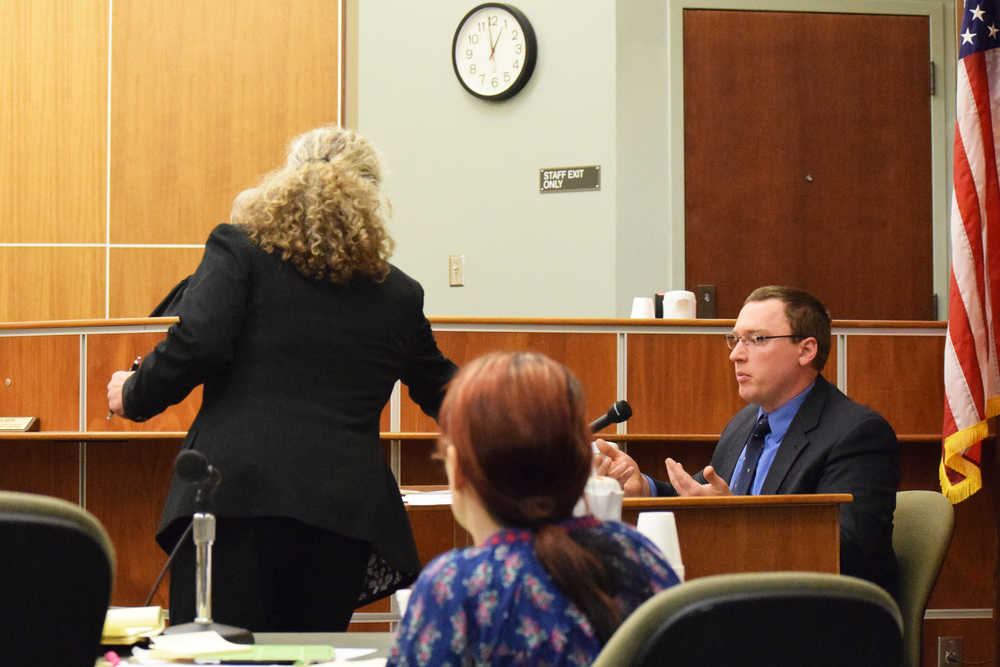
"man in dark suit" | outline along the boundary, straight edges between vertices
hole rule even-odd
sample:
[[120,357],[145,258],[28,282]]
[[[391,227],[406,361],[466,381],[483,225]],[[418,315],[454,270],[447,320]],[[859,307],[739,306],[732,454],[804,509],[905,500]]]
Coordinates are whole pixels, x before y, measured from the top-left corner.
[[633,459],[600,439],[596,444],[602,455],[597,462],[597,472],[619,479],[627,495],[690,495],[852,493],[855,499],[841,510],[841,572],[865,578],[895,594],[897,570],[891,542],[895,496],[899,479],[899,446],[892,428],[879,414],[850,400],[820,374],[828,357],[831,343],[830,318],[824,306],[813,296],[795,288],[771,286],[756,289],[745,301],[732,332],[726,336],[741,398],[750,403],[726,425],[708,467],[693,476],[670,457],[665,462],[669,483],[642,475]]

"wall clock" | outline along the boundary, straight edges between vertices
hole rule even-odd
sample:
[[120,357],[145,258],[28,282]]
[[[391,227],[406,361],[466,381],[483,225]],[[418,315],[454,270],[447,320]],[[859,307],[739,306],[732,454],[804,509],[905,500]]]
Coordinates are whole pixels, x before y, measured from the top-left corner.
[[467,91],[478,98],[490,100],[503,100],[511,97],[521,90],[531,77],[537,57],[537,44],[534,31],[526,16],[513,6],[503,3],[483,3],[470,10],[460,22],[455,31],[452,48],[453,67],[458,80]]

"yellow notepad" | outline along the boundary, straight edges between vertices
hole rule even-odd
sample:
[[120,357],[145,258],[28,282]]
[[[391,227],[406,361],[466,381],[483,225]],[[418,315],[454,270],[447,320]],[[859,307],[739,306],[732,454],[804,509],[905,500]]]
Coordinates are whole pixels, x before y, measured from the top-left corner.
[[106,616],[101,639],[101,644],[133,644],[143,638],[158,635],[165,629],[166,613],[160,606],[149,606],[147,607],[110,607]]

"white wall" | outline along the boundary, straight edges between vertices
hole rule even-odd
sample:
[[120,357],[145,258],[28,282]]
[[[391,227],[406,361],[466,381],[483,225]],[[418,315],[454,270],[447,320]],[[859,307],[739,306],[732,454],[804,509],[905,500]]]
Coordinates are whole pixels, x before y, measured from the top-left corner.
[[[424,284],[429,316],[627,317],[633,296],[684,287],[683,150],[680,15],[685,6],[754,8],[790,11],[863,11],[929,14],[932,50],[946,85],[933,101],[935,288],[945,298],[949,142],[954,97],[953,18],[947,1],[921,0],[512,0],[532,21],[540,46],[533,80],[513,99],[493,104],[467,94],[454,77],[450,57],[452,36],[459,21],[478,0],[437,0],[420,4],[405,0],[348,0],[348,121],[382,148],[388,172],[386,187],[395,209],[391,230],[398,244],[394,262]],[[544,167],[601,165],[602,191],[538,194],[538,170]],[[448,287],[446,262],[450,254],[465,254],[465,287]]]
[[667,41],[667,2],[646,0],[617,3],[617,175],[616,244],[615,251],[617,316],[628,316],[633,296],[684,288],[683,243],[676,245],[677,236],[670,218],[668,106],[669,96],[669,77]]
[[[389,171],[386,186],[394,208],[392,232],[398,244],[394,262],[423,283],[427,294],[426,312],[433,315],[608,316],[614,314],[615,172],[615,9],[613,0],[575,0],[571,3],[542,0],[517,0],[516,5],[532,22],[540,47],[533,78],[519,94],[504,102],[486,102],[467,94],[455,78],[450,59],[452,36],[461,17],[477,3],[461,0],[415,3],[404,0],[361,0],[358,4],[358,129],[381,147]],[[600,192],[538,193],[538,171],[541,167],[601,165],[602,185]],[[447,255],[465,254],[465,287],[447,286]]]

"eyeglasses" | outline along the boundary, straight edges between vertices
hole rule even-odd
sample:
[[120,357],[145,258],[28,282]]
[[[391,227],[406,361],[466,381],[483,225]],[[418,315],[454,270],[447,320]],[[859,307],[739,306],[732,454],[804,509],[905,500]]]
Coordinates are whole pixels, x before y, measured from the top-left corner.
[[780,335],[766,335],[754,334],[741,336],[731,333],[724,336],[727,345],[730,350],[734,349],[740,341],[747,347],[762,347],[768,341],[772,339],[785,338],[801,339],[803,336],[794,334]]

